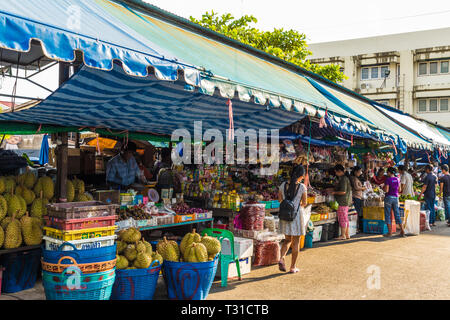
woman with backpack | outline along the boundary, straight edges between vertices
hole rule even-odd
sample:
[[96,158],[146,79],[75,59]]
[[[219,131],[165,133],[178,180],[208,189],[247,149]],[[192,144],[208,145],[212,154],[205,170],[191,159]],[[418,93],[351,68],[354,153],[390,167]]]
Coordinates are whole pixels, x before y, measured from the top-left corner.
[[[300,249],[300,236],[305,235],[305,231],[302,227],[302,211],[307,203],[307,188],[302,182],[305,175],[305,168],[301,165],[297,165],[293,169],[289,183],[284,182],[279,189],[280,213],[280,233],[285,234],[285,239],[281,248],[281,257],[279,263],[278,263],[280,271],[286,272],[285,257],[290,247],[292,247],[292,255],[290,273],[295,273],[299,271],[297,267],[297,260]],[[286,218],[282,213],[283,208],[287,208],[288,213]]]

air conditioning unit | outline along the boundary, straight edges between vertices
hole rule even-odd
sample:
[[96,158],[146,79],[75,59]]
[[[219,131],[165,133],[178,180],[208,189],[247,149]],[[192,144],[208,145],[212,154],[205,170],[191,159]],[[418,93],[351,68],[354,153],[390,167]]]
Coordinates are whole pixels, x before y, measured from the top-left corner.
[[370,89],[371,88],[371,84],[366,83],[362,83],[360,86],[361,89]]

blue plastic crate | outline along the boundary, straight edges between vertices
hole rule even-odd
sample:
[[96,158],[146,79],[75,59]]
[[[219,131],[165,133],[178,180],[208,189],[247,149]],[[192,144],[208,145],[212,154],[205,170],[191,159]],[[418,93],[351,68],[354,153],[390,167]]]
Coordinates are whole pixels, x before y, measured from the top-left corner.
[[0,261],[0,265],[4,267],[1,292],[6,293],[13,293],[32,288],[34,287],[40,268],[41,249],[36,249],[34,250],[7,254],[3,255]]
[[[75,246],[69,242],[65,242],[59,247],[57,251],[47,250],[46,251],[42,245],[43,260],[48,263],[58,263],[59,259],[64,256],[69,256],[74,258],[77,262],[81,264],[107,261],[114,260],[116,256],[116,245],[92,249],[82,250],[77,250]],[[65,251],[61,250],[66,246],[73,247],[73,250],[69,250]]]
[[388,233],[388,229],[387,225],[384,220],[373,220],[363,219],[363,231],[364,233],[375,234],[384,234]]
[[280,206],[280,202],[277,200],[272,200],[271,204],[271,208],[274,209],[279,208]]

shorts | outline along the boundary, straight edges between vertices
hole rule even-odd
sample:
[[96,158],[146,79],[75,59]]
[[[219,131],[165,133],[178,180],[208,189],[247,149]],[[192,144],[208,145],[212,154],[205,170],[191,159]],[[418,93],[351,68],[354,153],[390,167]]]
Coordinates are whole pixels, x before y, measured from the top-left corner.
[[347,206],[339,206],[337,212],[338,219],[340,227],[343,228],[348,228],[349,226],[349,222],[348,215],[349,207]]

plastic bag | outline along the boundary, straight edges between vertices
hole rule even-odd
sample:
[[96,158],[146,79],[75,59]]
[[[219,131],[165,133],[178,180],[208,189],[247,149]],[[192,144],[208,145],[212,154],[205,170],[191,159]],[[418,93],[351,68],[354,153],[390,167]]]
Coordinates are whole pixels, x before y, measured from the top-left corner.
[[431,227],[429,223],[430,213],[430,211],[428,210],[425,211],[426,215],[425,224],[425,229],[431,231]]
[[279,234],[275,232],[272,232],[268,231],[266,232],[262,232],[258,234],[255,238],[256,238],[256,240],[264,242],[271,241],[280,241],[285,239],[285,237],[283,234]]
[[276,231],[275,226],[275,220],[273,216],[266,216],[264,219],[264,228],[265,228],[269,229],[269,231],[274,232]]
[[445,210],[442,208],[438,208],[437,212],[436,213],[436,217],[437,219],[435,220],[439,219],[439,221],[443,221],[447,220],[445,218]]
[[265,204],[253,202],[254,203],[245,203],[243,208],[240,212],[239,219],[242,223],[242,229],[247,230],[264,230]]
[[273,265],[278,263],[280,259],[280,247],[278,241],[257,241],[255,247],[255,258],[253,264],[255,266],[264,266]]

